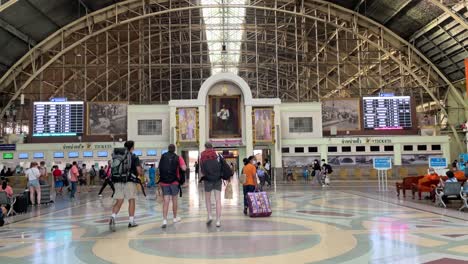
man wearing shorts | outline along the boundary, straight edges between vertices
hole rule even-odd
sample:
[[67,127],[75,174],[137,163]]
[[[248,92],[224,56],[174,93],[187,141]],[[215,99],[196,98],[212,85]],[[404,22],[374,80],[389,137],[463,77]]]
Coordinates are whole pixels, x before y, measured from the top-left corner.
[[168,147],[168,152],[164,154],[161,158],[159,165],[158,172],[160,175],[160,185],[162,189],[164,202],[163,203],[163,221],[162,228],[167,228],[167,219],[169,204],[172,199],[173,213],[173,222],[176,223],[181,221],[181,217],[177,217],[177,212],[178,206],[177,201],[179,192],[179,188],[180,170],[186,171],[187,167],[182,157],[177,156],[175,153],[175,145],[171,144]]
[[131,228],[139,226],[135,222],[134,218],[135,212],[135,202],[137,191],[137,183],[135,182],[129,181],[129,178],[136,178],[143,174],[142,169],[139,158],[133,153],[135,144],[134,141],[127,141],[124,145],[127,151],[131,153],[131,161],[129,175],[130,177],[125,177],[126,179],[119,182],[114,182],[115,192],[113,197],[115,202],[114,203],[112,211],[112,215],[109,222],[109,227],[112,232],[115,232],[115,220],[116,216],[120,210],[123,203],[125,199],[128,200],[129,206],[129,221],[128,228]]
[[221,226],[220,220],[221,214],[221,194],[222,182],[220,166],[221,161],[219,156],[213,148],[212,143],[208,142],[205,145],[206,150],[202,152],[200,156],[200,168],[201,178],[204,182],[205,195],[205,199],[208,217],[207,220],[207,225],[211,225],[212,221],[211,210],[211,193],[214,192],[216,203],[216,226],[219,227]]

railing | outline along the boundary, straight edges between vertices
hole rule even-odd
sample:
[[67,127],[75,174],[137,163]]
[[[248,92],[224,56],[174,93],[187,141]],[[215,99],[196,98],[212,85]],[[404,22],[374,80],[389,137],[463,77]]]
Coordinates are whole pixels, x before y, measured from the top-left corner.
[[0,12],[4,10],[10,6],[18,1],[19,0],[0,0]]

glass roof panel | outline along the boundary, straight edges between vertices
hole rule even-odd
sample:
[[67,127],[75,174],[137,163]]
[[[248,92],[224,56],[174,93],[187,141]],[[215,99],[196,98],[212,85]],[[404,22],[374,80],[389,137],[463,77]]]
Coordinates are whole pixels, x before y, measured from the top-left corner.
[[242,39],[244,34],[245,8],[234,6],[245,4],[246,0],[201,0],[201,4],[208,7],[202,8],[202,12],[205,25],[205,29],[211,65],[211,75],[221,72],[231,72],[237,75],[240,56]]

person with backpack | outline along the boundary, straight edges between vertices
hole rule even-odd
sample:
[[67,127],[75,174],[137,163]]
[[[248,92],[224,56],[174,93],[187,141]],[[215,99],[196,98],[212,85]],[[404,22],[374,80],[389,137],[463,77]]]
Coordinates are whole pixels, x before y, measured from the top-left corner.
[[325,187],[329,186],[330,181],[329,176],[333,171],[331,165],[327,164],[325,160],[323,158],[322,160],[322,166],[320,184],[323,186],[321,187]]
[[98,173],[95,168],[95,164],[94,166],[93,164],[89,172],[90,180],[89,185],[91,185],[91,186],[95,185],[95,180]]
[[159,183],[161,187],[163,195],[163,219],[162,228],[167,228],[167,217],[170,203],[172,199],[173,215],[173,222],[176,223],[181,221],[181,218],[177,216],[177,212],[178,206],[177,201],[180,188],[183,184],[184,179],[181,174],[181,171],[185,171],[187,168],[185,162],[182,157],[178,156],[175,152],[175,145],[171,143],[168,147],[168,152],[164,153],[161,158],[159,164],[158,170],[159,176]]
[[[103,179],[103,184],[98,194],[99,197],[102,197],[102,193],[108,184],[110,186],[113,192],[112,196],[111,196],[113,199],[115,192],[115,187],[112,181],[111,174],[111,161],[108,161],[108,164],[105,169],[101,166],[100,175],[101,179]],[[102,174],[101,172],[102,170]]]
[[133,228],[138,226],[135,221],[134,217],[135,213],[137,189],[137,185],[139,181],[138,177],[144,174],[139,158],[133,153],[135,144],[134,141],[127,141],[124,145],[125,149],[114,149],[111,166],[111,179],[114,184],[115,190],[114,199],[115,201],[112,210],[112,214],[109,223],[109,228],[112,232],[116,232],[115,223],[116,215],[118,214],[125,199],[127,199],[129,204],[128,213],[129,211],[129,221],[128,228]]
[[226,162],[222,158],[214,149],[212,143],[208,142],[205,145],[205,150],[201,153],[200,158],[200,171],[201,181],[204,181],[205,198],[207,213],[207,225],[211,225],[212,221],[211,208],[211,193],[214,192],[214,194],[216,205],[216,226],[219,227],[221,226],[220,220],[221,216],[221,199],[222,179],[222,175],[221,162]]

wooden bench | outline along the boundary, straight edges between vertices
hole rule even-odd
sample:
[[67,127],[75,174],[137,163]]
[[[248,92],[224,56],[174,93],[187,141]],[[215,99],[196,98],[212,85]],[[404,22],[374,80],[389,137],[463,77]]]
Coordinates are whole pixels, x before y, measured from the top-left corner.
[[404,177],[402,182],[397,182],[396,185],[397,196],[400,196],[400,190],[403,190],[403,197],[406,197],[406,190],[412,190],[413,188],[413,183],[415,183],[417,184],[419,179],[420,179],[425,176],[412,176],[408,177]]

